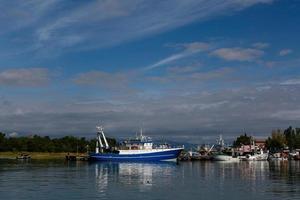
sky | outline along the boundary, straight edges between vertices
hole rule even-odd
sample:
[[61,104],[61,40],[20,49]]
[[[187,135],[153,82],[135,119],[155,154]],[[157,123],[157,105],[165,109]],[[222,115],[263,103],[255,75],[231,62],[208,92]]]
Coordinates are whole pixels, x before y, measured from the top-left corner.
[[197,141],[214,138],[221,133],[225,138],[233,137],[245,132],[256,137],[268,136],[273,129],[284,129],[290,126],[299,126],[300,118],[300,46],[300,0],[164,0],[92,0],[88,1],[34,0],[0,0],[0,131],[22,135],[36,134],[57,137],[67,135],[74,135],[90,137],[95,135],[95,126],[101,124],[109,136],[120,137],[132,135],[142,127],[148,135],[176,140]]

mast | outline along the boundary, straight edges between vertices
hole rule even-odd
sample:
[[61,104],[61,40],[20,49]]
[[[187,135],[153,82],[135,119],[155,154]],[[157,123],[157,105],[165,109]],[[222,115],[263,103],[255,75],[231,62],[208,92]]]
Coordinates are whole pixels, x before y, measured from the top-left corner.
[[100,142],[96,141],[96,147],[95,152],[98,153],[99,153],[99,143]]
[[220,133],[219,138],[217,141],[217,144],[221,146],[222,148],[224,145],[224,141],[221,134]]
[[101,149],[102,147],[103,149],[103,145],[104,146],[102,142],[100,133],[99,132],[97,133],[98,141]]
[[97,136],[96,149],[96,153],[102,152],[103,146],[103,144],[101,140],[101,136],[100,133],[101,127],[98,126],[96,127],[97,131]]
[[143,130],[144,129],[140,128],[140,140],[143,141],[144,140],[143,135]]
[[[97,129],[97,134],[98,142],[100,145],[101,150],[103,148],[108,149],[109,147],[107,140],[104,133],[103,128],[102,126],[98,126],[96,127]],[[104,144],[102,143],[101,136],[103,137],[104,143]]]
[[103,130],[103,127],[101,127],[101,133],[104,140],[106,150],[107,148],[108,150],[109,146]]

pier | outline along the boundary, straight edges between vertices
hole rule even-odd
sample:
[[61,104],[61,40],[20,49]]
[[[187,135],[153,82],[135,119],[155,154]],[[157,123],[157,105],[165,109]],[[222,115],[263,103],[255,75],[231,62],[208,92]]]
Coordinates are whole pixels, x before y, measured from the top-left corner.
[[79,155],[69,154],[69,153],[65,156],[65,160],[70,161],[87,161],[89,160],[89,156],[87,155]]

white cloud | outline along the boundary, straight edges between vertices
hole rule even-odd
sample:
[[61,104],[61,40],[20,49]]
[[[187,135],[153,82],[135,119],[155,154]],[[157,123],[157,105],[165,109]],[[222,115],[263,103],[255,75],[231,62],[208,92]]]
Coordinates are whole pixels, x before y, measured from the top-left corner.
[[78,74],[72,79],[75,84],[81,86],[91,86],[101,88],[105,90],[113,93],[114,92],[124,92],[129,94],[130,93],[134,92],[134,89],[130,88],[129,86],[130,82],[136,77],[132,74],[128,73],[121,73],[119,72],[111,73],[100,71],[88,71],[90,72],[86,72]]
[[[253,0],[249,1],[233,0],[223,1],[213,0],[209,1],[199,0],[190,0],[186,1],[178,0],[154,1],[140,0],[122,0],[100,1],[82,1],[84,2],[50,0],[48,1],[35,0],[29,1],[15,1],[3,2],[0,7],[4,13],[0,21],[0,30],[12,36],[5,40],[7,46],[16,47],[12,50],[24,51],[29,49],[38,53],[45,51],[64,52],[67,50],[78,50],[94,48],[99,48],[114,45],[171,30],[178,27],[197,21],[204,21],[217,16],[242,10],[258,3],[269,3],[273,0]],[[5,52],[9,51],[6,47]]]
[[255,48],[261,49],[264,49],[270,46],[270,44],[268,43],[258,42],[251,45]]
[[284,120],[294,120],[292,121],[298,120],[296,121],[300,120],[300,109],[293,109],[289,110],[282,110],[275,112],[271,115],[271,117]]
[[151,65],[144,68],[145,70],[149,70],[154,69],[161,66],[172,63],[172,62],[189,57],[201,52],[209,50],[209,48],[212,46],[208,43],[202,42],[194,42],[190,43],[183,43],[171,45],[166,45],[170,47],[183,48],[183,49],[180,53],[174,54],[155,63]]
[[175,111],[180,112],[192,112],[196,110],[212,110],[220,107],[225,105],[229,103],[228,101],[221,101],[217,102],[213,102],[201,103],[196,103],[182,104],[175,107],[174,108]]
[[185,43],[169,44],[164,45],[167,47],[182,49],[184,49],[184,51],[195,52],[195,51],[200,52],[209,50],[211,48],[211,44],[206,42],[202,42],[194,41],[196,42]]
[[186,43],[182,45],[186,48],[186,51],[207,51],[210,47],[211,45],[209,43],[201,42],[194,42],[190,43]]
[[260,86],[256,88],[258,92],[259,90],[260,92],[263,91],[269,90],[273,87],[267,85],[265,86]]
[[248,48],[243,48],[235,47],[233,48],[222,48],[214,50],[214,51],[210,54],[229,61],[255,61],[259,59],[260,57],[264,55],[264,52],[261,50],[254,49]]
[[167,72],[173,74],[191,73],[192,72],[198,71],[200,66],[202,65],[198,63],[193,65],[179,66],[169,67],[167,68]]
[[174,54],[155,63],[151,65],[144,68],[146,70],[151,70],[156,68],[173,62],[190,56],[198,52],[195,51],[193,52],[183,52],[176,54]]
[[172,82],[176,84],[180,84],[181,88],[184,85],[194,85],[197,81],[198,83],[202,82],[203,83],[209,80],[223,80],[229,77],[234,71],[233,69],[225,67],[209,71],[198,71],[200,70],[195,68],[195,69],[188,66],[187,67],[181,68],[168,68],[167,70],[167,74],[163,76],[158,76],[148,77],[148,80],[156,82],[164,83],[168,82],[170,83]]
[[292,53],[293,51],[290,49],[282,49],[279,53],[280,56],[284,56]]
[[49,0],[45,1],[41,0],[37,0],[23,1],[14,0],[10,1],[1,1],[0,7],[1,13],[0,24],[1,30],[0,28],[0,33],[5,33],[18,30],[20,29],[27,28],[34,26],[39,26],[38,21],[45,18],[46,16],[51,14],[49,12],[53,11],[59,0]]
[[[257,87],[243,87],[237,90],[223,88],[218,90],[213,90],[205,93],[204,90],[193,92],[189,94],[181,92],[185,90],[183,87],[174,88],[178,91],[165,91],[163,96],[156,98],[141,98],[137,95],[132,95],[130,100],[121,98],[116,99],[121,103],[111,103],[111,98],[105,99],[94,98],[89,97],[87,103],[71,103],[79,101],[73,96],[67,101],[63,102],[35,104],[35,110],[31,112],[28,111],[21,115],[12,114],[11,112],[1,112],[0,119],[0,127],[5,127],[8,132],[16,131],[29,132],[35,132],[39,134],[55,134],[58,132],[61,134],[91,134],[88,136],[93,136],[95,131],[94,126],[101,121],[109,133],[114,132],[114,136],[121,137],[125,134],[134,132],[142,122],[147,130],[151,133],[156,133],[162,136],[166,136],[168,130],[175,135],[181,135],[177,131],[185,130],[187,132],[198,130],[194,134],[199,136],[210,135],[210,132],[217,133],[221,129],[225,135],[229,133],[236,133],[240,131],[245,131],[258,134],[263,133],[267,136],[274,127],[287,128],[292,119],[294,123],[299,123],[299,105],[300,93],[296,91],[294,92],[286,87],[278,87],[272,84],[272,89],[267,89],[262,92],[257,90]],[[21,109],[29,107],[27,102],[22,105],[18,104]],[[196,88],[202,84],[194,84]],[[80,101],[84,102],[85,98]]]
[[222,68],[206,72],[199,72],[191,73],[188,79],[202,81],[213,79],[220,79],[225,77],[229,75],[233,72],[233,69],[225,67],[223,68]]
[[23,87],[30,86],[35,86],[33,87],[42,86],[48,84],[50,78],[49,76],[48,69],[44,68],[23,68],[19,69],[13,69],[7,70],[0,72],[0,86],[25,86]]
[[288,79],[290,80],[286,80],[280,83],[280,85],[299,85],[300,83],[300,79]]
[[272,67],[283,68],[287,67],[288,66],[290,68],[298,68],[300,63],[300,58],[295,58],[291,59],[279,60],[274,61],[276,60],[270,60],[262,62],[263,64],[264,62],[265,66],[272,68]]

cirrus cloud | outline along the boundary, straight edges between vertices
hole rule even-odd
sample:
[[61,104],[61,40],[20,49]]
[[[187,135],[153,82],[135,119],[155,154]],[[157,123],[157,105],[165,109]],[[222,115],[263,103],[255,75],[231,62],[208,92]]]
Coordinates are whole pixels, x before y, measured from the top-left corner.
[[[43,1],[39,0],[25,1],[12,0],[1,4],[0,7],[3,12],[0,19],[0,24],[1,32],[6,38],[1,46],[11,47],[0,50],[6,53],[10,51],[16,52],[34,52],[41,54],[52,50],[52,53],[59,54],[67,51],[76,51],[107,47],[138,39],[152,35],[161,33],[195,22],[204,21],[225,14],[237,12],[257,4],[264,3],[269,3],[274,0],[253,0],[249,1],[231,0],[224,1],[214,0],[207,1],[203,0],[190,0],[186,1],[178,0],[154,1],[138,0],[85,1],[63,1],[55,0]],[[54,54],[47,53],[47,56]]]

